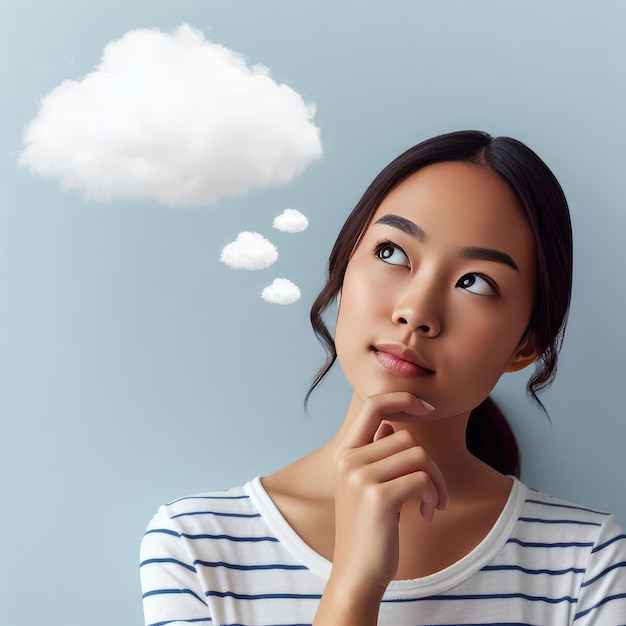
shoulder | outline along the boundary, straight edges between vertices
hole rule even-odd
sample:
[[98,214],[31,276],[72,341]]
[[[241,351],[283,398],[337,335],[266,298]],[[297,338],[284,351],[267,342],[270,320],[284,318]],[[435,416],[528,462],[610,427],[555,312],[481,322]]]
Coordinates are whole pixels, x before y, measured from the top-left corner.
[[593,508],[565,500],[528,487],[524,487],[524,502],[520,512],[519,521],[521,523],[542,525],[548,527],[552,526],[558,528],[574,527],[588,530],[588,534],[593,535],[606,525],[619,527],[613,515]]
[[172,517],[183,517],[192,515],[196,512],[201,514],[213,511],[227,511],[231,509],[245,508],[250,500],[249,492],[251,483],[246,483],[245,485],[231,488],[220,491],[214,491],[198,493],[178,498],[162,506],[161,509],[167,511]]
[[[248,538],[252,541],[259,537],[269,535],[259,511],[251,495],[251,483],[223,491],[199,493],[180,498],[161,506],[150,521],[142,538],[140,553],[142,562],[165,558],[175,558],[188,564],[193,569],[191,561],[207,551],[213,552],[232,548]],[[268,537],[268,541],[274,538]]]
[[563,499],[549,495],[541,491],[526,487],[525,494],[525,503],[521,516],[528,515],[546,523],[555,523],[568,521],[585,525],[600,525],[612,515],[583,505],[573,503]]
[[571,594],[576,600],[575,622],[582,625],[594,623],[611,624],[623,623],[623,617],[626,612],[626,534],[613,515],[552,497],[542,493],[529,490],[519,525],[534,529],[534,537],[527,536],[525,545],[545,547],[545,572],[557,562],[560,572],[571,571],[577,575],[577,585]]
[[252,518],[260,516],[250,496],[250,483],[220,491],[203,492],[182,497],[160,506],[149,525],[148,530],[157,526],[164,526],[180,532],[192,532],[200,528],[205,529],[210,528],[218,520]]
[[544,542],[546,547],[552,546],[577,548],[585,552],[591,559],[603,551],[626,558],[626,534],[612,514],[567,501],[526,487],[524,502],[518,520],[517,536],[521,542],[525,541],[539,543]]

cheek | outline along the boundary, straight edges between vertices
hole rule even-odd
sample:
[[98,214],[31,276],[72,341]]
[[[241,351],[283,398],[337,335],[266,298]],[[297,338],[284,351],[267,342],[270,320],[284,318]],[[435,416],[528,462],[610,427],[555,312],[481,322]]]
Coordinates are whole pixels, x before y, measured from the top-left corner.
[[391,296],[388,292],[388,286],[378,281],[372,271],[362,271],[358,268],[348,266],[344,280],[339,304],[335,335],[335,340],[338,356],[342,356],[345,352],[345,347],[366,349],[380,324],[389,318],[388,304],[391,300]]
[[503,342],[498,343],[494,341],[493,329],[483,328],[473,328],[465,338],[449,343],[439,352],[440,376],[438,383],[438,394],[441,398],[433,398],[433,404],[447,414],[459,414],[473,409],[489,395],[504,372],[514,348],[503,347]]
[[[514,320],[510,318],[511,323],[503,325],[501,316],[496,319],[487,317],[474,324],[467,325],[464,334],[464,338],[456,343],[457,352],[448,356],[464,364],[464,368],[471,374],[468,378],[484,381],[487,386],[494,385],[505,370],[514,355],[527,326],[525,320]],[[450,348],[454,351],[454,345]]]
[[353,336],[361,324],[360,320],[365,314],[368,309],[367,299],[367,284],[358,284],[352,273],[347,271],[341,293],[339,304],[335,335],[335,341],[338,351],[341,346]]

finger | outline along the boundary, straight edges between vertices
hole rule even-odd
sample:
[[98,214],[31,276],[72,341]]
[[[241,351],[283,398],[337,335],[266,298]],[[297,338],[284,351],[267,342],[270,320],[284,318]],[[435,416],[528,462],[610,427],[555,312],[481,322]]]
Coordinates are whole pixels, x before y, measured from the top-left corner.
[[434,502],[428,502],[422,501],[420,505],[420,513],[424,519],[430,522],[434,520],[436,508]]
[[419,446],[415,446],[394,453],[370,464],[363,470],[367,476],[366,481],[373,483],[382,483],[389,482],[406,475],[421,473],[429,480],[424,484],[424,497],[420,496],[420,500],[432,503],[432,508],[443,510],[447,508],[448,497],[447,486],[441,471],[432,458]]
[[362,409],[354,423],[344,439],[344,447],[360,447],[372,442],[374,436],[382,420],[391,417],[395,414],[408,414],[417,417],[423,417],[431,413],[432,407],[426,404],[409,392],[392,392],[369,397],[364,401]]
[[439,467],[425,449],[418,445],[410,432],[403,429],[394,432],[392,425],[383,420],[374,435],[375,441],[368,445],[344,450],[343,460],[348,462],[343,465],[344,469],[359,468],[363,474],[362,478],[365,483],[372,484],[378,484],[392,480],[402,475],[420,471],[424,471],[430,476],[438,496],[434,501],[433,508],[446,509],[448,504],[448,495],[446,481]]
[[393,508],[399,510],[406,503],[412,501],[420,501],[420,512],[426,521],[433,521],[438,499],[438,494],[432,481],[426,472],[419,471],[410,474],[406,474],[380,485],[384,491],[384,497],[389,502],[393,502]]
[[379,425],[373,437],[373,442],[377,441],[388,436],[393,434],[395,432],[392,424],[384,420],[383,419]]

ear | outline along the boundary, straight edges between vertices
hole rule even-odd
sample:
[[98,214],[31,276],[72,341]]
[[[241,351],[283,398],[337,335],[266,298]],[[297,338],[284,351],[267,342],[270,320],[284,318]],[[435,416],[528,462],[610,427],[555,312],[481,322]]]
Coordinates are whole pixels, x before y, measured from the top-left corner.
[[522,340],[504,371],[507,372],[515,372],[523,369],[535,361],[539,355],[535,345],[534,337],[527,334]]

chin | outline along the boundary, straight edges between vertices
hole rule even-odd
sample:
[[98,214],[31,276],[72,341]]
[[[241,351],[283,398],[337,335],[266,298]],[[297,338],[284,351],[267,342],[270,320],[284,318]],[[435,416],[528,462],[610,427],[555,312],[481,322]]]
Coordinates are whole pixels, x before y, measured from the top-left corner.
[[406,384],[408,382],[395,378],[388,380],[378,378],[372,381],[368,384],[359,384],[351,385],[353,390],[362,400],[372,396],[396,392],[408,392],[425,401],[430,402],[431,393],[422,386],[414,384]]

